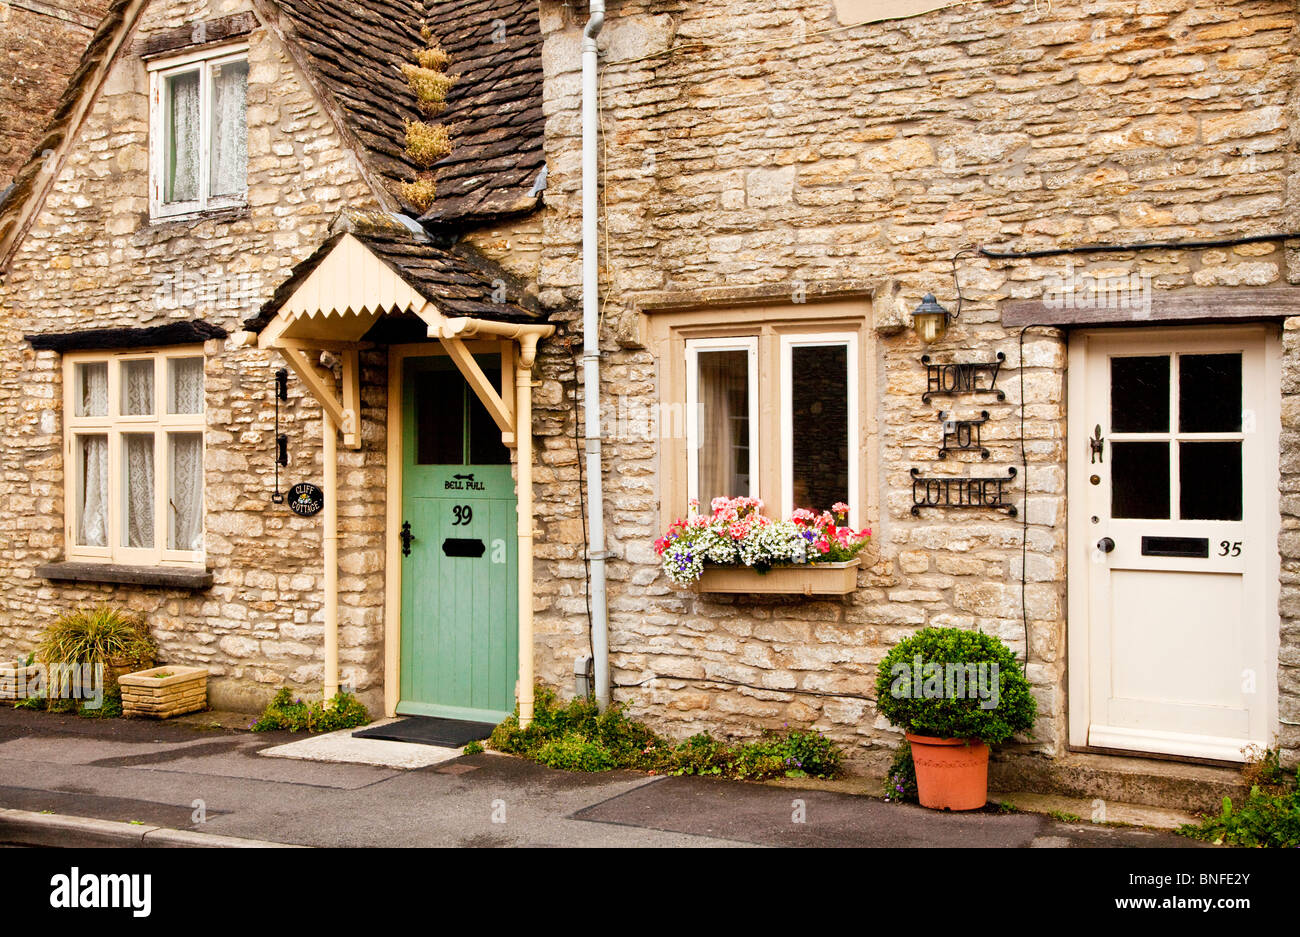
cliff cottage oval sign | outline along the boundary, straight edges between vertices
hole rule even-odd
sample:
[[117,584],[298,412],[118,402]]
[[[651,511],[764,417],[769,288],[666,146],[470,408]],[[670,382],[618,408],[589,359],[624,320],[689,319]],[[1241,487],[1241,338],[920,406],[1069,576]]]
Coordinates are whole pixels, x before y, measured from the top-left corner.
[[311,483],[300,483],[293,486],[289,491],[287,501],[290,510],[299,516],[310,517],[315,515],[323,509],[324,497],[321,488]]

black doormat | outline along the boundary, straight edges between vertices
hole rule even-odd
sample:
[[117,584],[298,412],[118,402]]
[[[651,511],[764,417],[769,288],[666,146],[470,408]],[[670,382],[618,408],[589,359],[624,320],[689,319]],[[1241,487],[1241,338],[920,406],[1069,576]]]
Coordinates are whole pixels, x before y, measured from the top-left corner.
[[362,729],[352,733],[353,737],[395,741],[449,747],[461,747],[471,741],[486,739],[495,728],[494,724],[444,718],[414,716],[381,726]]

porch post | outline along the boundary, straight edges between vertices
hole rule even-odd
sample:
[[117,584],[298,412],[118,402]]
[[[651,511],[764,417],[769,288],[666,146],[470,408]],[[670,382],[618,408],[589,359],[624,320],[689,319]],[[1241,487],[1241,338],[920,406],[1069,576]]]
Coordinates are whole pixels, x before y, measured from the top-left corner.
[[534,705],[533,570],[533,488],[532,477],[533,439],[531,422],[532,366],[535,356],[537,335],[520,337],[520,351],[516,363],[515,437],[517,444],[518,615],[519,697],[519,725],[525,728],[533,719]]
[[339,683],[338,640],[338,579],[337,438],[338,430],[328,412],[322,412],[322,421],[324,502],[323,546],[324,584],[324,653],[323,700],[326,704],[337,695]]

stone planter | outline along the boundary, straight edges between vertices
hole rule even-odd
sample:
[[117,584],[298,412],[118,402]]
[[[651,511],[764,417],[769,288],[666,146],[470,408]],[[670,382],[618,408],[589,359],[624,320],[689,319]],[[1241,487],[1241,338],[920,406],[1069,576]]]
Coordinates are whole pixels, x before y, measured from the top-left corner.
[[700,578],[691,589],[699,593],[736,594],[778,594],[812,596],[841,596],[853,593],[856,589],[860,558],[844,562],[807,564],[773,567],[765,573],[743,566],[706,566]]
[[33,687],[43,693],[45,689],[45,682],[41,666],[37,664],[25,665],[14,663],[0,664],[0,701],[18,701],[30,695]]
[[207,670],[203,668],[165,665],[121,676],[118,681],[122,691],[123,715],[164,719],[206,708],[206,688]]

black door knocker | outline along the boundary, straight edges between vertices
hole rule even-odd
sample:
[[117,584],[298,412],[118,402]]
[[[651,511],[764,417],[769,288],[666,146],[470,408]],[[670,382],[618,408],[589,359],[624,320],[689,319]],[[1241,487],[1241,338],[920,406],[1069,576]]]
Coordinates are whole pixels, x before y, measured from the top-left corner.
[[409,521],[403,523],[400,535],[403,556],[411,556],[411,544],[415,539],[411,531],[411,525]]
[[1089,444],[1091,457],[1090,464],[1095,464],[1099,462],[1104,463],[1104,447],[1105,443],[1102,437],[1100,424],[1095,427],[1094,437],[1088,440]]

